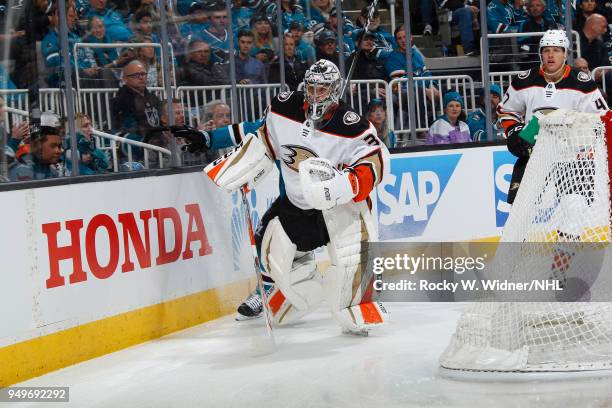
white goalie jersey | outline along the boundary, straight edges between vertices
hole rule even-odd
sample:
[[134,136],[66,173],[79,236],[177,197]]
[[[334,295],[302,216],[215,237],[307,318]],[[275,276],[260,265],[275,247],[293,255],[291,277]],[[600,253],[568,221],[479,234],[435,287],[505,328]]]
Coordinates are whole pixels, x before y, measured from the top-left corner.
[[574,70],[566,66],[564,75],[558,83],[547,82],[541,69],[534,69],[523,72],[513,79],[497,109],[500,124],[506,129],[516,123],[529,123],[533,115],[540,112],[545,114],[553,110],[562,109],[588,113],[605,113],[608,109],[606,101],[589,74]]
[[353,173],[356,177],[359,191],[353,200],[359,201],[366,199],[372,190],[382,179],[389,166],[389,153],[387,148],[377,137],[375,128],[365,119],[341,102],[330,118],[324,118],[325,124],[319,129],[315,129],[305,117],[303,92],[283,92],[274,99],[267,112],[265,124],[260,130],[260,137],[269,150],[269,154],[277,163],[281,173],[280,188],[294,205],[302,209],[312,209],[303,194],[300,182],[299,164],[310,157],[319,157],[329,160],[334,167]]

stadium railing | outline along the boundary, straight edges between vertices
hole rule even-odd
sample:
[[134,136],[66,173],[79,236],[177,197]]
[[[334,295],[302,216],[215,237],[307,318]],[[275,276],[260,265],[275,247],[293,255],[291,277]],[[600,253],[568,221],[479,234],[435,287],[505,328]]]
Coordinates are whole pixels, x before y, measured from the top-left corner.
[[[422,132],[427,131],[433,122],[444,113],[443,98],[445,92],[455,91],[462,95],[464,102],[464,111],[466,115],[476,107],[474,82],[469,75],[450,75],[446,76],[414,77],[416,95],[410,102],[415,104],[416,120],[416,132]],[[411,129],[408,120],[406,94],[407,78],[399,78],[391,81],[388,86],[392,92],[392,97],[388,105],[388,112],[393,111],[395,119],[391,127],[400,141],[407,142],[402,135],[409,134]],[[427,92],[431,86],[438,92],[436,96],[428,99]]]

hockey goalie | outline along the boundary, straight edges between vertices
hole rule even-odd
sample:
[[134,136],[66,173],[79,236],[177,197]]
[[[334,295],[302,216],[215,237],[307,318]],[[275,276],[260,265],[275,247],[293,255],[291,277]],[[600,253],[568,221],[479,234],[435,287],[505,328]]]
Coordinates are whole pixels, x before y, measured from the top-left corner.
[[[331,61],[321,60],[310,67],[305,76],[305,92],[280,92],[268,108],[263,126],[254,134],[248,134],[235,149],[206,167],[205,172],[217,185],[231,191],[238,189],[247,183],[250,189],[276,165],[280,172],[280,195],[264,215],[255,234],[256,247],[260,256],[263,279],[273,286],[267,297],[274,323],[280,325],[294,322],[315,309],[325,298],[333,316],[345,332],[364,333],[384,323],[387,314],[382,304],[372,300],[365,284],[368,242],[376,239],[376,232],[369,206],[369,194],[382,179],[389,166],[389,152],[376,135],[374,127],[340,100],[341,77],[338,69]],[[322,275],[316,268],[313,250],[326,244],[332,264]]]

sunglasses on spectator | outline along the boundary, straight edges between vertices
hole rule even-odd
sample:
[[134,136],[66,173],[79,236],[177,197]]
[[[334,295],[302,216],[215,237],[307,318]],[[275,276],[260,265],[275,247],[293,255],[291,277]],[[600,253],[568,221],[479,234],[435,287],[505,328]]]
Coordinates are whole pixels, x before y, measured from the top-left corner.
[[138,72],[133,74],[125,75],[129,78],[144,78],[148,75],[147,74],[146,72]]

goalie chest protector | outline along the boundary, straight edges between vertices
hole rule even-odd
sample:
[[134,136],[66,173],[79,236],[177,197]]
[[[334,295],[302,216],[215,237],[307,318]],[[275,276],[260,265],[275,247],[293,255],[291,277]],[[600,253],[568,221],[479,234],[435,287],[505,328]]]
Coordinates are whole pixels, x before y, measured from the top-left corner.
[[380,142],[376,136],[376,131],[372,125],[342,101],[333,113],[332,118],[323,118],[328,121],[319,129],[315,129],[311,121],[307,119],[305,114],[306,106],[304,92],[282,92],[274,98],[266,115],[264,131],[265,141],[269,149],[274,155],[273,159],[279,162],[282,179],[287,195],[293,204],[303,209],[310,208],[303,198],[298,171],[300,162],[311,157],[319,157],[327,159],[337,168],[349,166],[365,156],[380,148]]

